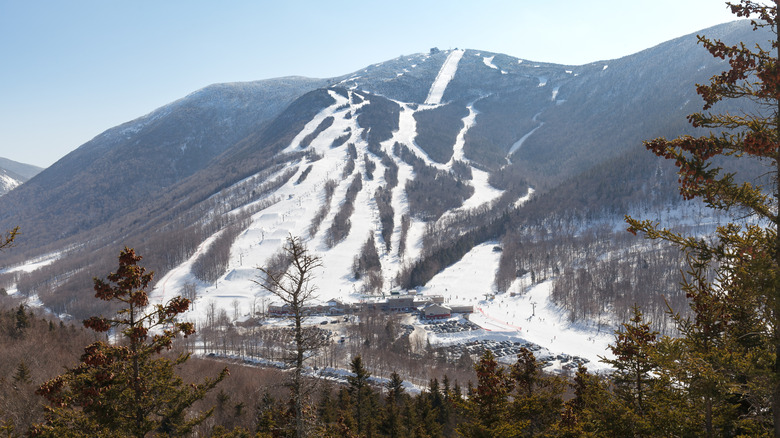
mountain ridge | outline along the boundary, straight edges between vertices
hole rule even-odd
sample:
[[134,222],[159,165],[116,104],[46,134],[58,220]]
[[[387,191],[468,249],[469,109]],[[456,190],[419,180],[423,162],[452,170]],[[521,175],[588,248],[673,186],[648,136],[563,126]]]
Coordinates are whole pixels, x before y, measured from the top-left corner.
[[6,158],[0,157],[0,196],[4,195],[25,182],[39,173],[44,169],[33,165],[17,162]]
[[[525,286],[538,284],[577,266],[562,266],[554,257],[562,252],[543,243],[558,228],[571,231],[608,223],[612,233],[615,210],[644,207],[669,208],[675,179],[672,170],[643,159],[638,146],[648,137],[692,133],[683,116],[695,108],[694,82],[719,71],[719,65],[688,35],[625,58],[579,66],[544,64],[478,50],[463,49],[439,101],[426,103],[446,61],[455,51],[443,51],[399,57],[334,79],[292,79],[262,91],[271,97],[255,98],[240,90],[244,85],[217,84],[205,88],[148,115],[105,132],[0,201],[0,225],[7,228],[20,224],[25,234],[14,254],[3,254],[2,268],[47,253],[60,255],[58,260],[30,275],[10,270],[0,274],[0,286],[38,298],[53,312],[81,317],[105,309],[85,308],[81,298],[89,295],[91,275],[113,269],[108,263],[121,245],[133,246],[159,275],[154,299],[164,299],[191,282],[201,294],[192,318],[198,320],[209,299],[229,307],[223,297],[232,296],[244,310],[260,296],[251,280],[257,275],[254,267],[270,260],[289,234],[300,235],[325,261],[326,268],[318,279],[328,290],[328,297],[355,301],[414,286],[430,291],[429,281],[485,244],[506,248],[480,274],[496,278],[487,294],[522,293]],[[712,28],[733,39],[755,38],[745,22]],[[169,155],[197,151],[200,144],[206,151],[187,162],[174,162]],[[379,267],[363,268],[370,252],[369,240],[375,243]],[[454,300],[465,293],[441,285],[434,291]],[[277,105],[266,112],[259,110],[270,98]],[[538,251],[531,261],[523,247]],[[629,178],[649,175],[647,184]],[[483,303],[487,312],[497,312],[492,303]],[[226,107],[230,116],[212,109]]]

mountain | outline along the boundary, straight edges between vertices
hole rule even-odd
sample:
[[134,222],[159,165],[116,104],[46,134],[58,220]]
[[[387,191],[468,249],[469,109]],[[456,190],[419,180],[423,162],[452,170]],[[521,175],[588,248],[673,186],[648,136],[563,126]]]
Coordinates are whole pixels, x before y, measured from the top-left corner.
[[0,157],[0,196],[4,195],[42,171],[43,169],[36,166],[26,164]]
[[[0,286],[24,295],[35,296],[52,311],[80,318],[107,310],[91,298],[91,277],[112,271],[117,252],[125,245],[134,247],[158,277],[153,299],[163,300],[194,285],[199,297],[191,318],[205,321],[208,303],[243,314],[266,298],[256,284],[258,266],[271,262],[288,235],[301,236],[324,263],[317,280],[321,300],[365,301],[393,290],[413,288],[479,306],[485,321],[520,326],[502,306],[527,309],[529,296],[546,299],[553,314],[597,327],[603,352],[602,324],[621,320],[630,300],[656,306],[649,314],[663,327],[662,295],[676,288],[673,275],[656,275],[654,269],[677,272],[669,257],[651,260],[618,230],[625,211],[662,216],[697,214],[676,204],[674,170],[642,150],[642,139],[693,133],[684,117],[701,106],[694,87],[727,67],[697,45],[693,34],[620,59],[575,66],[541,63],[480,50],[458,49],[403,56],[333,79],[290,78],[209,86],[138,119],[106,131],[0,199],[0,230],[19,225],[23,234],[13,251],[0,254]],[[709,37],[750,44],[763,35],[743,20],[703,30]],[[624,262],[647,265],[648,279],[617,273],[630,268],[604,254],[625,254]],[[575,284],[585,266],[595,275],[575,298],[555,285]],[[574,311],[584,296],[601,297],[584,312]],[[586,328],[583,338],[594,339],[595,329]],[[621,279],[621,293],[612,286]],[[723,105],[715,110],[741,108]]]

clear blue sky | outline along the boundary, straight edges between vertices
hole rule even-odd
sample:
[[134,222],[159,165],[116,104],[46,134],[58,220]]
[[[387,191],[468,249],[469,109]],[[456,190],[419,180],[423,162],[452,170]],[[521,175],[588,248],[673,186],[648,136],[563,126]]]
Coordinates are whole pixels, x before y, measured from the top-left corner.
[[457,0],[313,1],[89,0],[0,0],[0,157],[46,167],[106,129],[136,118],[212,83],[256,80],[291,75],[330,77],[350,73],[368,65],[412,53],[425,52],[432,47],[480,49],[532,60],[576,65],[625,56],[679,36],[734,19],[721,0],[569,0],[461,1]]

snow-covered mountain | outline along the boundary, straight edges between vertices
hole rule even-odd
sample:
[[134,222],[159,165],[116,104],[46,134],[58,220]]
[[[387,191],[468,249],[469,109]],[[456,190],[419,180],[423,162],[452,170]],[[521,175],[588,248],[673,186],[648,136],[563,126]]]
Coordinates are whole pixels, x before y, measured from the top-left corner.
[[16,187],[25,182],[43,170],[42,168],[35,166],[17,162],[4,158],[0,157],[0,196],[4,195]]
[[[528,340],[557,352],[577,353],[594,361],[612,338],[599,319],[575,318],[550,296],[557,275],[581,266],[576,258],[556,259],[554,250],[545,250],[527,265],[521,255],[538,242],[522,233],[543,223],[545,233],[566,232],[573,236],[593,223],[613,227],[612,219],[628,210],[643,211],[662,205],[669,211],[674,172],[639,152],[642,139],[691,133],[684,116],[700,107],[694,86],[726,68],[700,48],[691,34],[625,58],[579,66],[544,64],[486,51],[457,49],[404,56],[334,79],[291,78],[207,87],[152,113],[101,134],[0,200],[0,227],[21,226],[24,233],[16,251],[0,254],[0,287],[36,297],[55,313],[84,317],[96,311],[89,280],[115,269],[115,257],[123,245],[135,247],[158,277],[152,297],[158,303],[194,285],[198,296],[189,318],[200,322],[211,306],[244,316],[270,298],[257,284],[258,266],[267,265],[289,236],[300,236],[324,264],[316,275],[319,299],[358,303],[412,287],[426,294],[442,296],[445,303],[475,305],[473,317],[484,329],[467,335],[437,337],[441,344],[474,336]],[[756,39],[747,22],[736,22],[705,30],[706,35],[731,41]],[[48,254],[50,263],[27,275],[25,262]]]

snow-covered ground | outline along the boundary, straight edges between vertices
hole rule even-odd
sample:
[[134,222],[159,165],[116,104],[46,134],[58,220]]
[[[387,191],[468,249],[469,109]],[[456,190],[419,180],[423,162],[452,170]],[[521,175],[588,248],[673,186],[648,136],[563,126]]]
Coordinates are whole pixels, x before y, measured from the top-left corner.
[[468,318],[490,333],[463,332],[449,335],[444,339],[435,336],[431,337],[431,342],[463,342],[475,337],[536,343],[554,355],[561,353],[580,356],[589,360],[588,369],[597,370],[606,368],[599,360],[599,356],[608,356],[607,345],[614,340],[611,327],[599,327],[596,322],[572,324],[567,321],[566,312],[554,304],[549,297],[552,286],[552,280],[526,288],[523,279],[516,280],[505,294],[497,294],[493,283],[501,254],[497,249],[497,242],[488,242],[476,247],[455,264],[449,267],[432,279],[422,291],[427,294],[444,295],[445,303],[473,305],[476,311]]
[[59,259],[62,254],[61,252],[57,252],[49,254],[33,259],[29,260],[25,263],[21,265],[6,267],[0,269],[0,274],[4,273],[19,272],[31,272],[48,265]]

